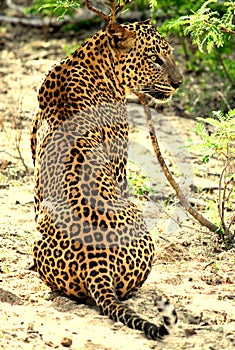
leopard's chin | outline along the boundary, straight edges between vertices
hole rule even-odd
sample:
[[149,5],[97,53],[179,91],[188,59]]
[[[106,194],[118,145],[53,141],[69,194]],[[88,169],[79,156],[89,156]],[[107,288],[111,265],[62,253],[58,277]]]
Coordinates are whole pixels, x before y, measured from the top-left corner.
[[155,90],[157,91],[153,91],[146,93],[146,96],[150,98],[154,103],[165,103],[171,100],[172,96],[172,93],[159,91]]

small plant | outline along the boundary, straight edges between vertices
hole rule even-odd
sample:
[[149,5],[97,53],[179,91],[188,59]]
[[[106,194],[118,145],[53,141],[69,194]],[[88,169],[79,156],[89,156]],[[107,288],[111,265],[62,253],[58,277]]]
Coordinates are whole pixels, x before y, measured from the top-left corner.
[[[220,111],[212,111],[212,117],[206,118],[198,118],[197,128],[193,130],[201,137],[202,142],[195,146],[203,155],[202,162],[208,162],[213,156],[217,155],[219,159],[221,159],[226,162],[230,162],[234,159],[235,155],[235,108],[226,114]],[[204,126],[207,125],[211,126],[210,130]]]
[[142,196],[150,194],[148,193],[152,194],[155,192],[148,183],[148,177],[144,177],[138,174],[134,174],[130,175],[128,180],[129,182],[129,191],[135,195],[138,196]]
[[215,261],[214,260],[213,266],[212,264],[215,273],[218,273],[220,269],[220,268],[219,264]]
[[[131,193],[135,196],[141,196],[139,197],[145,196],[149,194],[153,194],[155,192],[153,188],[151,186],[150,178],[142,173],[141,171],[134,169],[129,169],[128,184],[128,188],[130,192]],[[131,160],[130,163],[132,163]]]
[[190,146],[190,148],[199,152],[202,156],[201,161],[204,163],[211,162],[214,156],[222,161],[221,171],[218,185],[219,193],[216,206],[217,208],[217,216],[219,219],[219,224],[225,236],[227,236],[232,225],[235,221],[235,215],[233,211],[233,207],[235,202],[235,109],[234,109],[225,114],[220,111],[216,111],[212,112],[212,117],[208,118],[198,118],[197,128],[193,130],[200,136],[201,141],[198,143]]

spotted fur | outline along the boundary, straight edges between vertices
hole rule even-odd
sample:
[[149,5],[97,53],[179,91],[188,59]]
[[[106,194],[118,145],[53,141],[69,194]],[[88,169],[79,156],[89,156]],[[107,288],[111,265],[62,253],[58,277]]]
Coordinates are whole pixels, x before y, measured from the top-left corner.
[[162,339],[177,320],[176,312],[166,299],[159,299],[158,306],[164,320],[159,327],[143,319],[121,302],[139,288],[143,284],[150,272],[154,256],[154,243],[146,228],[141,212],[128,198],[126,171],[129,127],[125,102],[128,91],[145,93],[160,101],[167,101],[183,81],[173,59],[171,47],[151,24],[146,22],[123,25],[110,24],[85,42],[81,47],[70,56],[53,67],[46,76],[39,90],[38,96],[39,108],[33,122],[31,137],[32,154],[35,167],[35,217],[37,228],[42,237],[34,244],[34,260],[36,268],[42,280],[53,289],[82,300],[91,298],[105,315],[116,321],[120,321],[132,328],[142,330],[151,339]]

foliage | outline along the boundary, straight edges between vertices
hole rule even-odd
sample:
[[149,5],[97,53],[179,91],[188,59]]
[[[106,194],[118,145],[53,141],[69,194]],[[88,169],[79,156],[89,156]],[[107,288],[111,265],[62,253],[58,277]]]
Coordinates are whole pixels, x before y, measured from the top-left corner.
[[202,156],[202,162],[212,162],[214,157],[222,161],[221,171],[218,186],[219,192],[218,199],[213,208],[212,202],[208,201],[210,208],[213,212],[216,219],[219,220],[219,224],[225,236],[228,235],[230,227],[235,221],[235,217],[232,206],[234,206],[235,198],[235,118],[235,109],[234,109],[225,114],[220,111],[216,111],[212,112],[212,117],[206,118],[198,118],[199,121],[195,130],[196,134],[200,136],[200,142],[192,144],[190,148],[199,152]]
[[64,51],[66,56],[69,56],[70,55],[81,46],[83,42],[82,41],[76,42],[78,41],[74,41],[70,44],[66,44],[63,48],[63,52]]
[[157,7],[158,3],[158,0],[147,0],[147,4],[148,3],[150,8],[153,10]]
[[57,16],[59,20],[65,19],[64,18],[65,14],[72,16],[75,10],[77,10],[80,6],[81,1],[79,0],[34,0],[33,4],[29,9],[28,7],[27,12],[36,13],[40,13],[43,17],[47,16],[51,17],[52,16]]
[[158,1],[156,0],[147,0],[147,2],[150,8],[151,14],[152,19],[154,19],[154,12],[158,5]]
[[135,162],[131,160],[129,160],[128,177],[128,188],[130,193],[134,196],[140,197],[141,198],[148,195],[149,194],[153,194],[154,190],[151,186],[151,184],[150,177],[145,174],[143,170],[144,169],[139,168]]
[[[212,111],[212,117],[208,118],[198,118],[199,122],[195,131],[201,138],[201,142],[193,147],[200,151],[201,154],[203,155],[202,162],[206,162],[210,161],[212,157],[216,155],[218,159],[222,159],[226,162],[230,162],[233,159],[235,159],[235,108],[224,115],[221,111]],[[212,129],[208,130],[208,125],[212,127]],[[207,124],[207,127],[204,126]]]
[[232,34],[235,29],[235,25],[233,23],[234,14],[235,10],[235,2],[230,0],[231,1],[224,2],[223,7],[224,5],[223,13],[219,12],[208,7],[212,3],[217,3],[219,0],[209,0],[204,2],[200,8],[196,12],[192,11],[192,14],[180,17],[169,24],[169,28],[176,27],[176,28],[181,26],[185,27],[184,31],[184,35],[191,34],[192,42],[197,45],[201,51],[207,50],[208,53],[211,53],[215,47],[223,47],[226,39],[226,34]]
[[[192,9],[182,16],[173,19],[173,21],[167,21],[167,27],[172,28],[180,35],[186,35],[190,34],[193,44],[197,45],[199,49],[198,57],[201,57],[201,65],[205,65],[210,69],[210,67],[221,67],[225,77],[230,85],[234,87],[234,68],[228,70],[230,63],[230,57],[224,59],[222,55],[226,53],[230,55],[232,50],[232,45],[227,44],[229,40],[234,33],[235,27],[233,23],[235,11],[235,2],[231,0],[227,1],[207,0],[199,5],[199,1],[193,3],[199,7],[196,9]],[[212,211],[215,218],[219,220],[218,224],[220,231],[224,234],[223,239],[234,238],[230,232],[231,227],[235,220],[235,216],[233,207],[235,200],[235,166],[234,162],[235,156],[235,108],[225,113],[221,111],[216,111],[212,112],[212,117],[208,118],[198,118],[199,122],[195,131],[201,137],[201,142],[193,147],[200,151],[203,156],[201,161],[208,162],[215,156],[222,161],[222,169],[219,175],[219,181],[218,185],[219,193],[218,198]],[[191,52],[188,50],[187,39],[183,38],[183,48],[185,52],[186,59],[191,60],[192,67],[194,63]],[[177,1],[178,9],[175,13],[183,11],[187,8],[185,1]],[[169,7],[169,2],[176,6],[176,1],[166,1]],[[205,49],[209,55],[201,54]],[[212,202],[208,199],[208,206]],[[192,1],[187,4],[192,6]],[[215,4],[217,8],[210,6]],[[234,66],[234,60],[231,65]]]

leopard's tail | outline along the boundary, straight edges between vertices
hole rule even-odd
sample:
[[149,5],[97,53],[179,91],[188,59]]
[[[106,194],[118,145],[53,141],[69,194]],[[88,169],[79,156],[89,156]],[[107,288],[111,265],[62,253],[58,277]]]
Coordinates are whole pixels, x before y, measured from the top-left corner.
[[170,303],[168,299],[164,296],[160,297],[156,300],[156,304],[159,312],[162,317],[162,321],[160,325],[156,325],[146,320],[141,317],[134,311],[124,304],[119,301],[113,289],[108,287],[101,288],[101,283],[98,290],[97,290],[94,285],[91,291],[92,296],[98,306],[103,314],[109,316],[112,320],[121,322],[130,328],[143,331],[148,338],[155,340],[163,340],[166,336],[170,334],[177,322],[177,316],[176,312],[174,308]]

